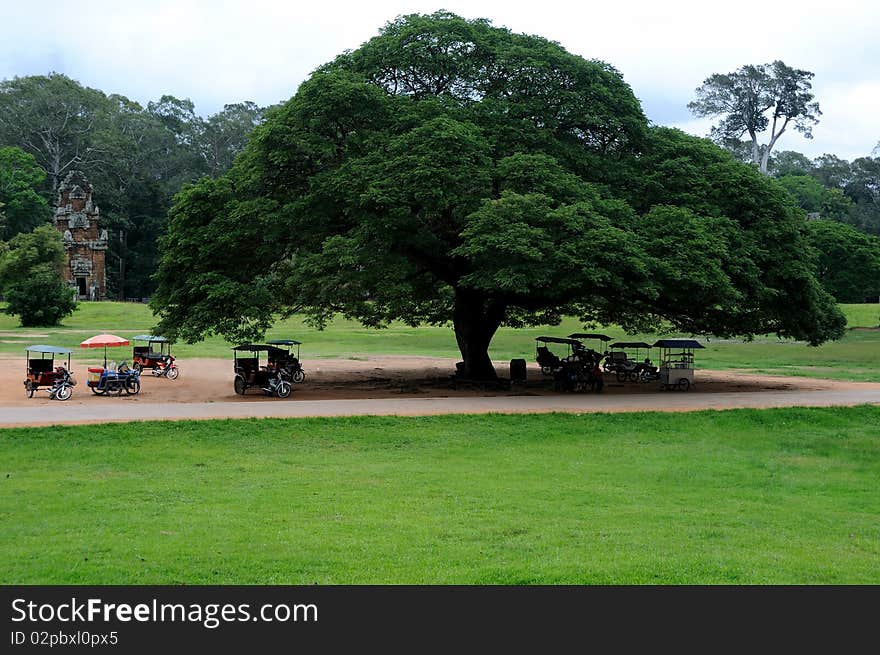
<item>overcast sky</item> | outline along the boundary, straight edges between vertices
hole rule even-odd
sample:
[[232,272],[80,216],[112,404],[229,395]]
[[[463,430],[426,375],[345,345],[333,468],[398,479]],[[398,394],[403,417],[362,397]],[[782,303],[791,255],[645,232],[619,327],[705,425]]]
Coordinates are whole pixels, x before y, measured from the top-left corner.
[[403,13],[428,13],[443,8],[469,18],[483,17],[517,32],[537,34],[559,42],[572,53],[609,62],[623,74],[654,123],[676,126],[702,136],[708,132],[709,121],[695,121],[686,108],[696,87],[711,73],[732,71],[745,64],[782,60],[788,65],[814,72],[813,89],[824,113],[811,141],[794,132],[784,135],[776,148],[797,150],[814,157],[827,152],[849,159],[869,154],[880,139],[880,3],[847,0],[783,2],[743,0],[721,3],[662,0],[635,0],[563,2],[548,0],[515,1],[387,0],[298,2],[277,0],[77,0],[0,0],[0,79],[58,71],[107,93],[118,93],[143,103],[167,93],[193,99],[198,112],[206,116],[233,102],[252,100],[263,106],[288,99],[314,68],[375,35],[384,23]]

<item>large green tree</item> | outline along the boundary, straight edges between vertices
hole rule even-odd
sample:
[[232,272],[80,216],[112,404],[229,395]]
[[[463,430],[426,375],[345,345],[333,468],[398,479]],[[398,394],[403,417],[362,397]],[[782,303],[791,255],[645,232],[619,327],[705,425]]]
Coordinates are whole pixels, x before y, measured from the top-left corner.
[[[768,170],[768,160],[778,140],[790,125],[807,138],[812,138],[812,126],[818,122],[821,111],[811,92],[813,73],[787,66],[784,62],[778,60],[769,64],[747,65],[731,73],[710,75],[696,91],[696,99],[688,104],[689,109],[698,117],[721,117],[712,130],[712,137],[721,142],[731,141],[738,142],[746,135],[751,146],[751,160],[766,174]],[[759,144],[759,135],[769,129],[769,138],[765,144]]]
[[783,189],[707,141],[649,127],[636,98],[616,70],[604,63],[575,57],[555,43],[443,13],[399,17],[361,48],[319,68],[290,101],[271,111],[227,176],[202,180],[179,194],[172,210],[153,302],[163,332],[194,341],[213,331],[233,340],[259,338],[279,312],[303,311],[320,325],[338,313],[378,328],[392,321],[453,325],[467,377],[494,378],[488,347],[499,325],[541,324],[571,313],[586,321],[613,321],[634,329],[668,322],[683,330],[730,334],[777,333],[817,343],[840,335],[844,320],[815,279],[801,216]]
[[0,250],[0,287],[7,302],[6,312],[19,316],[21,325],[25,327],[57,325],[62,318],[71,314],[75,308],[75,291],[64,282],[62,272],[66,260],[61,235],[52,225],[42,225],[31,232],[19,234]]
[[48,175],[52,194],[70,169],[87,168],[106,154],[100,144],[95,142],[93,135],[103,129],[108,110],[108,99],[102,92],[83,86],[63,74],[52,73],[46,76],[17,77],[0,82],[0,144],[17,146],[32,154]]

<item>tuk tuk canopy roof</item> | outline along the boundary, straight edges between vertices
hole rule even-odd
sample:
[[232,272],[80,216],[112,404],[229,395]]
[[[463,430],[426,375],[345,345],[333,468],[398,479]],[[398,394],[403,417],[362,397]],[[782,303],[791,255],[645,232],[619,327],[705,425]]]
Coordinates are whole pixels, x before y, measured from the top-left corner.
[[74,351],[66,348],[46,345],[33,345],[26,348],[26,352],[33,352],[49,354],[70,354]]
[[169,342],[169,339],[161,336],[153,335],[140,335],[130,338],[135,341],[158,342]]
[[554,343],[572,345],[581,345],[581,342],[575,339],[569,338],[555,337],[541,336],[536,338],[536,342],[549,343]]
[[250,351],[254,352],[261,351],[277,350],[278,349],[274,346],[263,344],[244,344],[233,347],[232,350],[237,351]]
[[569,335],[569,338],[576,339],[597,339],[606,342],[611,340],[611,337],[603,334],[587,333],[573,333]]
[[645,342],[616,342],[610,345],[611,348],[644,348],[648,349],[653,347],[651,345]]
[[705,347],[697,341],[692,339],[661,339],[654,343],[654,347],[658,347],[672,349],[672,348],[691,349],[702,349]]
[[269,340],[266,344],[290,346],[294,345],[301,345],[301,342],[294,340]]

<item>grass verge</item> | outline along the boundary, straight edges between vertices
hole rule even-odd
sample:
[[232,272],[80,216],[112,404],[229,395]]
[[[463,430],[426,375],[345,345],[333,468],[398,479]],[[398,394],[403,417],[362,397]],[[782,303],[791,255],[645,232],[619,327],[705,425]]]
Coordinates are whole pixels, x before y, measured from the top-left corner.
[[0,580],[4,584],[344,584],[348,583],[577,584],[880,584],[880,407],[744,410],[681,414],[503,415],[176,422],[0,430]]

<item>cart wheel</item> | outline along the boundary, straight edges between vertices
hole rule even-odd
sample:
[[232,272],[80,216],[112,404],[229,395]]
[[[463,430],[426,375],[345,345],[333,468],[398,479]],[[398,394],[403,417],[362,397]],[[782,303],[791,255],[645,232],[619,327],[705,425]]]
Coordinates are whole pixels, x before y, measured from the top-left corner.
[[292,379],[294,383],[300,383],[304,382],[306,376],[303,370],[299,369],[293,373]]
[[27,381],[25,385],[26,393],[27,398],[32,398],[34,394],[36,387],[29,381]]
[[57,400],[64,401],[69,399],[72,395],[72,387],[66,384],[61,384],[55,393],[55,397]]
[[135,378],[129,378],[125,385],[125,392],[130,395],[136,395],[139,393],[141,386],[139,379]]
[[167,377],[172,380],[177,379],[179,375],[179,371],[177,365],[172,365],[167,372]]
[[690,386],[690,382],[687,378],[683,378],[678,380],[677,389],[681,391],[688,391]]
[[234,389],[236,394],[240,395],[244,395],[247,387],[245,380],[240,376],[237,375],[234,380]]
[[143,366],[140,362],[136,362],[132,364],[132,369],[136,371],[139,375],[143,370]]
[[277,398],[286,398],[290,396],[292,389],[292,384],[284,380],[280,380],[277,385],[275,391]]

